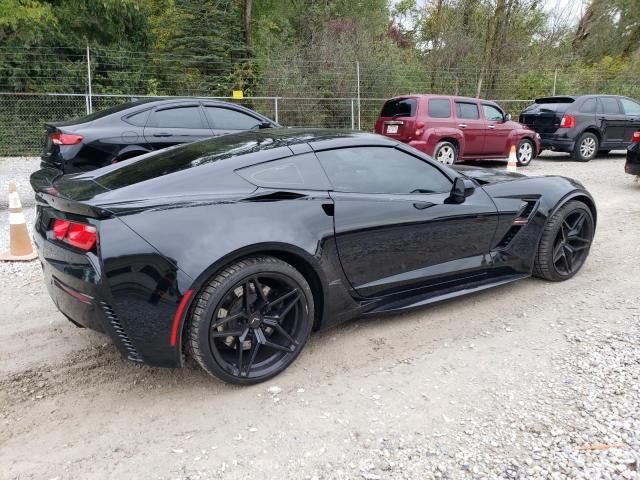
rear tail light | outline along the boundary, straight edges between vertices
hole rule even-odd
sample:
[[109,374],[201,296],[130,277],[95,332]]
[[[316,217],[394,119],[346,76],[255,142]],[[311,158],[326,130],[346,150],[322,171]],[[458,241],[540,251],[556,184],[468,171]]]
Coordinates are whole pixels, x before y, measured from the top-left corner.
[[419,121],[417,122],[416,123],[416,127],[415,136],[421,136],[423,133],[423,129],[425,125],[424,122]]
[[51,140],[53,144],[58,145],[72,145],[80,143],[84,138],[80,135],[71,134],[56,132],[51,135]]
[[560,124],[560,128],[574,128],[576,124],[575,117],[570,115],[564,115],[561,120]]
[[52,228],[54,238],[58,240],[85,251],[90,251],[94,246],[97,240],[97,232],[95,226],[70,221],[62,219],[55,219]]
[[635,131],[632,136],[631,141],[635,143],[636,143],[640,142],[640,131]]

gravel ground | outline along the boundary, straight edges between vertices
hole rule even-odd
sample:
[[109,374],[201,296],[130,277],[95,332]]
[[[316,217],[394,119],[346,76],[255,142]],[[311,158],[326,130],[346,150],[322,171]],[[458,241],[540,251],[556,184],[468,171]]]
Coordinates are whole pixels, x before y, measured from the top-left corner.
[[[531,279],[412,313],[357,321],[314,335],[298,360],[282,375],[264,384],[245,388],[232,387],[207,377],[192,364],[181,370],[155,369],[121,360],[107,337],[71,326],[55,309],[44,289],[38,264],[0,264],[0,399],[0,479],[146,478],[151,479],[284,478],[332,479],[517,478],[639,479],[640,475],[640,307],[638,269],[640,226],[640,185],[623,172],[624,156],[619,154],[582,164],[546,154],[525,170],[530,175],[561,174],[581,180],[593,194],[599,207],[598,231],[591,255],[582,271],[570,281],[558,284]],[[0,243],[6,245],[6,210],[0,210]],[[14,164],[0,162],[0,180],[3,184]],[[21,166],[23,177],[33,167]]]

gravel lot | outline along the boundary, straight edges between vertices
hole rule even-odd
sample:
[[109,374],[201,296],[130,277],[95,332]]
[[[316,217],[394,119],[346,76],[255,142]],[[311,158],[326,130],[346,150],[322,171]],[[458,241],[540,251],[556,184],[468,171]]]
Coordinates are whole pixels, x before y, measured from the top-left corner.
[[[0,264],[0,407],[0,479],[72,479],[133,478],[160,479],[259,478],[359,479],[490,478],[567,478],[640,479],[640,266],[640,185],[623,172],[624,155],[618,154],[585,164],[570,162],[566,157],[545,155],[525,170],[530,175],[561,174],[579,179],[593,193],[599,208],[598,229],[590,257],[582,271],[571,281],[557,284],[531,279],[412,313],[357,321],[314,335],[298,360],[282,375],[266,383],[248,388],[231,387],[208,377],[191,364],[179,371],[148,368],[121,359],[107,337],[74,327],[57,312],[46,293],[38,264]],[[0,188],[12,174],[24,183],[37,162],[0,161]],[[7,247],[7,211],[0,209],[0,248]],[[23,203],[31,203],[29,193],[22,194]]]

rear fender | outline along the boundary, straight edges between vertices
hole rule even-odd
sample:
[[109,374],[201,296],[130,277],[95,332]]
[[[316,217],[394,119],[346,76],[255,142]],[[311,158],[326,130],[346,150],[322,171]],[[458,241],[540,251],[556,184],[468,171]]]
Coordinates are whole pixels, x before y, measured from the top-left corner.
[[459,129],[451,128],[436,127],[425,130],[425,139],[428,135],[428,143],[430,150],[430,154],[433,154],[436,146],[440,141],[453,139],[457,144],[459,156],[464,154],[465,146],[465,141],[463,133]]

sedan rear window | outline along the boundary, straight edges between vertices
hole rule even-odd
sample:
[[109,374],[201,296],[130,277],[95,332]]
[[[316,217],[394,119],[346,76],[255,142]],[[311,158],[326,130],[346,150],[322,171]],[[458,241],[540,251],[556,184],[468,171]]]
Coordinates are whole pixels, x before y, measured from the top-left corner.
[[383,117],[397,117],[404,116],[411,117],[415,116],[417,102],[415,98],[402,98],[396,99],[389,100],[384,104],[380,116]]
[[436,118],[447,118],[451,117],[451,105],[449,99],[429,99],[428,104],[428,113],[429,117]]

